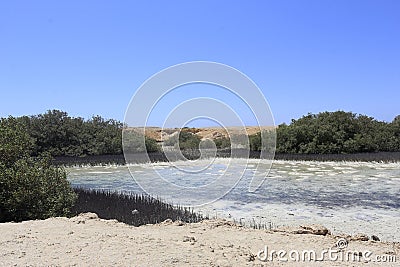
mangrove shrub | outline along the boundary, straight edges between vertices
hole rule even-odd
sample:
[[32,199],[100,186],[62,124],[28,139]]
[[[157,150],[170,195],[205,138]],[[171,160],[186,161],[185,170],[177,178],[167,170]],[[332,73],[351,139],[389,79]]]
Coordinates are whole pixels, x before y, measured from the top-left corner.
[[34,143],[21,122],[13,117],[0,119],[0,222],[13,221],[19,221],[35,219],[43,219],[54,216],[65,216],[69,214],[71,208],[76,200],[76,196],[66,178],[66,173],[64,169],[50,165],[50,157],[44,155],[34,158],[30,156]]

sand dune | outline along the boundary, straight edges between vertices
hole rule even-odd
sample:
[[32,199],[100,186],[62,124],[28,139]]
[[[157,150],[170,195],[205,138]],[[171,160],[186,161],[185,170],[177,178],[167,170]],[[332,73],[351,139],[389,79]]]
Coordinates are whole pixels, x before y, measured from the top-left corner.
[[[229,134],[234,135],[244,134],[251,135],[255,134],[263,130],[268,130],[273,128],[273,126],[253,126],[237,127],[234,126],[230,127],[226,127],[226,129],[221,127],[214,127],[192,128],[187,128],[183,131],[189,131],[197,135],[201,138],[215,139],[222,137],[229,137]],[[145,135],[158,141],[166,140],[178,132],[179,132],[180,128],[171,128],[149,127],[145,127]],[[137,127],[132,127],[131,130],[135,130],[139,132],[143,132],[143,128]]]
[[[190,224],[168,221],[155,225],[147,225],[139,227],[132,227],[116,221],[99,219],[96,214],[88,213],[72,218],[51,218],[46,220],[28,221],[20,223],[6,223],[0,224],[0,265],[9,266],[41,266],[45,265],[68,266],[194,266],[363,266],[398,266],[399,262],[400,247],[399,243],[387,243],[372,241],[359,241],[366,238],[362,236],[346,237],[349,243],[343,251],[333,255],[331,259],[326,253],[324,261],[299,262],[293,261],[297,254],[291,250],[297,250],[300,254],[306,250],[315,250],[318,258],[322,250],[339,251],[337,242],[341,237],[330,235],[327,229],[317,226],[298,228],[289,228],[273,231],[257,230],[240,227],[235,225],[231,222],[223,220],[211,220]],[[359,262],[340,261],[340,255],[349,254],[354,255],[355,251],[363,253],[370,250],[369,260],[375,260],[377,256],[383,256],[387,261],[390,257],[395,259],[398,263],[388,263],[368,262],[362,257]],[[274,251],[284,250],[292,256],[286,255],[287,262],[278,261],[278,259],[262,261],[266,245],[268,254]],[[334,261],[335,255],[339,258]],[[315,234],[306,234],[311,232]]]

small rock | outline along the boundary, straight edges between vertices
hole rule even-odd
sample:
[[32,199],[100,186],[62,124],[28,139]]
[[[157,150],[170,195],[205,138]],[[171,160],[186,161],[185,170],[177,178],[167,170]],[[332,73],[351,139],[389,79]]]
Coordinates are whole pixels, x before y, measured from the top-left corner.
[[178,220],[173,223],[173,224],[177,226],[181,226],[185,225],[185,223],[179,220]]
[[196,241],[195,237],[191,236],[184,236],[183,238],[183,242],[196,242]]
[[385,251],[384,254],[389,255],[396,255],[396,252],[394,251]]
[[135,215],[139,214],[139,211],[136,209],[135,209],[131,211],[132,215]]
[[351,237],[350,240],[353,241],[368,241],[369,239],[369,237],[367,235],[363,234],[356,234],[356,235]]
[[169,225],[173,223],[172,219],[167,219],[162,222],[160,223],[162,224]]
[[82,213],[77,216],[73,217],[69,219],[70,221],[75,222],[78,224],[85,224],[86,221],[91,220],[99,220],[99,218],[97,214],[96,213],[88,212],[86,213]]
[[210,220],[207,222],[210,226],[210,228],[214,228],[222,226],[236,226],[236,224],[234,222],[223,219],[216,219],[214,220]]
[[256,256],[251,253],[250,254],[247,259],[247,261],[251,262],[249,261],[255,261],[256,257]]
[[98,219],[99,218],[97,214],[92,212],[88,212],[86,213],[82,213],[77,216],[84,218],[88,220],[94,219]]
[[330,234],[330,232],[326,227],[319,225],[307,225],[303,226],[300,226],[300,229],[295,230],[293,233],[298,234],[305,234],[322,235],[324,236]]
[[378,236],[374,235],[372,235],[371,238],[371,240],[376,241],[380,241],[380,238]]

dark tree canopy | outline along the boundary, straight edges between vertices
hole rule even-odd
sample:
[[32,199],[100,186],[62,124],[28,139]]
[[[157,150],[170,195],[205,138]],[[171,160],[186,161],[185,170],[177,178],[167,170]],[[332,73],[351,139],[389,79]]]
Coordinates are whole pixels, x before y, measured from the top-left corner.
[[399,128],[396,128],[396,118],[392,123],[380,122],[371,117],[363,115],[359,115],[349,112],[338,111],[334,112],[324,112],[317,114],[309,114],[297,120],[292,120],[290,125],[281,124],[277,129],[277,153],[284,153],[329,154],[340,153],[352,153],[367,152],[390,151],[400,151]]
[[37,156],[44,152],[50,153],[53,156],[76,156],[97,155],[118,154],[122,154],[122,132],[123,124],[115,120],[107,120],[99,116],[94,116],[90,119],[86,120],[80,117],[75,118],[71,117],[65,112],[57,110],[52,110],[45,113],[34,116],[25,116],[18,119],[27,129],[35,144],[33,148],[32,155]]
[[48,157],[44,156],[34,158],[30,156],[35,144],[21,121],[12,117],[8,118],[0,119],[0,222],[11,221],[19,221],[31,219],[42,219],[54,216],[64,216],[69,214],[70,210],[76,199],[76,196],[66,178],[66,173],[64,169],[57,167],[51,165]]

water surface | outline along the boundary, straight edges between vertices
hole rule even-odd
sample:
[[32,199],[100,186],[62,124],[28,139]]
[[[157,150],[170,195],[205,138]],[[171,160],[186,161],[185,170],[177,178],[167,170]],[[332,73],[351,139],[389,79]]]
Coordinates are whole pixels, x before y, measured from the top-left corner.
[[[183,187],[188,186],[201,186],[212,182],[216,179],[237,179],[243,173],[243,177],[233,189],[221,199],[196,209],[209,216],[230,217],[240,220],[261,223],[270,223],[276,226],[316,223],[324,225],[336,233],[344,233],[353,234],[358,233],[375,234],[387,241],[400,241],[400,163],[354,162],[274,161],[272,168],[268,173],[268,164],[262,162],[256,172],[258,160],[230,159],[217,158],[207,169],[197,172],[204,162],[188,161],[171,164],[167,162],[159,163],[130,165],[131,174],[126,166],[101,166],[68,168],[68,177],[73,186],[97,189],[103,189],[144,193],[132,177],[138,177],[148,185],[157,186],[153,175],[160,175],[178,187],[174,192],[164,192],[160,189],[161,194],[167,201],[178,204],[194,198],[208,201],[212,192],[203,192],[194,196],[187,196]],[[269,174],[260,188],[252,193],[247,190],[253,175],[264,177]],[[193,172],[181,172],[177,166]],[[247,168],[243,171],[243,164],[247,164]]]

